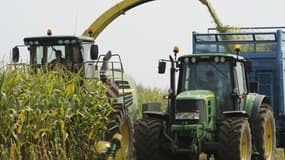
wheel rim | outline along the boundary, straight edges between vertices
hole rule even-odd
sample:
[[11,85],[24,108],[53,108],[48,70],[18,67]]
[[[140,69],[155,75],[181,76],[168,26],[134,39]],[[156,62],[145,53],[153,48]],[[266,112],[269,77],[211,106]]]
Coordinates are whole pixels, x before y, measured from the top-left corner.
[[116,155],[116,159],[121,160],[125,160],[127,156],[129,147],[129,129],[126,123],[124,123],[121,128],[120,132],[122,136],[121,145],[121,147],[118,151]]
[[242,135],[241,141],[242,139],[241,144],[241,160],[247,160],[248,154],[248,138],[246,132],[243,132]]
[[269,160],[272,155],[273,137],[272,132],[273,130],[272,125],[270,121],[271,120],[267,120],[265,124],[264,140],[265,144],[265,152],[266,160]]

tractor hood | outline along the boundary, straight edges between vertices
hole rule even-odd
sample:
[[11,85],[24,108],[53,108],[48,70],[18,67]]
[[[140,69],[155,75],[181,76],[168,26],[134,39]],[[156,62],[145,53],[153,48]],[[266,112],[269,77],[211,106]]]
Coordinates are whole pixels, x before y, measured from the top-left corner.
[[180,93],[176,96],[176,100],[192,100],[196,99],[205,100],[213,98],[214,100],[215,96],[214,92],[207,90],[191,90],[189,91],[184,91]]
[[215,117],[216,109],[216,100],[214,92],[207,90],[191,90],[189,91],[185,91],[180,93],[176,96],[175,107],[175,119],[178,123],[180,122],[190,124],[202,124],[208,126],[210,123],[210,118],[208,117]]

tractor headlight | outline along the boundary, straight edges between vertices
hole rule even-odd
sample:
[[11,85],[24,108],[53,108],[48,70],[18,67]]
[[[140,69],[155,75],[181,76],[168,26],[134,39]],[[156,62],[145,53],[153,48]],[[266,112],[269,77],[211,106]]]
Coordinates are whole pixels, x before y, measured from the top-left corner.
[[200,116],[200,113],[198,112],[179,112],[181,113],[176,113],[175,116],[176,119],[179,120],[199,120]]

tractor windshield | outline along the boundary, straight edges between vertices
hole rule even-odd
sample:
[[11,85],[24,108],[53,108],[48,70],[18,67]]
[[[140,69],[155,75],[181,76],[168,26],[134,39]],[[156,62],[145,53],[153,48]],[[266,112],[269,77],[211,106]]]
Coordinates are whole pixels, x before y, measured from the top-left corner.
[[[230,62],[218,63],[206,61],[198,61],[200,62],[192,63],[182,63],[182,64],[179,83],[180,83],[178,92],[179,91],[180,92],[191,90],[209,90],[214,92],[216,96],[217,104],[220,106],[228,106],[230,109],[232,105],[231,98],[232,88],[232,84],[230,68]],[[228,109],[225,108],[221,109],[223,110],[223,111]]]
[[36,66],[36,68],[40,68],[44,66],[45,66],[52,70],[56,70],[60,68],[64,67],[72,71],[76,71],[76,72],[82,67],[83,61],[82,53],[82,49],[80,45],[51,45],[49,46],[31,46],[30,49],[31,59],[32,57],[31,62],[30,62],[32,66]]
[[182,70],[181,83],[182,81],[181,87],[181,91],[190,90],[194,90],[201,89],[214,91],[216,94],[216,89],[218,89],[218,87],[227,87],[227,90],[231,90],[230,65],[229,63],[223,63],[203,62],[199,62],[197,63],[188,63],[183,65]]

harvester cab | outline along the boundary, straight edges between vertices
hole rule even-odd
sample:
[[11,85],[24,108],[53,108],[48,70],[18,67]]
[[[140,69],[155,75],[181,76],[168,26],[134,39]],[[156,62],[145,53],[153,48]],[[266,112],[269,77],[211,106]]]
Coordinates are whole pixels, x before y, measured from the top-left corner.
[[96,60],[98,56],[98,46],[94,44],[94,39],[89,37],[65,36],[52,36],[50,32],[48,32],[48,36],[34,37],[30,37],[24,38],[24,46],[17,46],[13,48],[12,56],[12,60],[14,64],[18,64],[20,54],[19,51],[19,47],[27,47],[28,51],[29,59],[29,65],[34,72],[38,72],[43,69],[44,70],[56,70],[63,67],[73,72],[77,72],[82,69],[85,61]]
[[[239,55],[240,48],[238,44],[232,53],[214,53],[192,54],[181,56],[176,59],[177,49],[174,49],[174,57],[170,56],[169,60],[159,60],[158,73],[164,73],[166,69],[166,62],[170,63],[170,86],[166,113],[149,111],[144,112],[143,119],[138,121],[135,130],[137,155],[138,159],[147,159],[151,157],[146,151],[153,153],[157,152],[157,159],[166,159],[171,156],[194,159],[199,159],[199,157],[205,153],[212,155],[217,159],[221,160],[232,159],[239,160],[241,159],[250,160],[254,155],[261,159],[273,159],[276,144],[275,133],[275,126],[274,119],[269,100],[266,96],[255,93],[250,93],[247,78],[247,71],[251,69],[249,61]],[[151,146],[146,143],[147,139],[151,141],[157,141],[152,143],[157,145]],[[160,155],[169,155],[164,158]],[[152,149],[156,151],[148,151]]]

